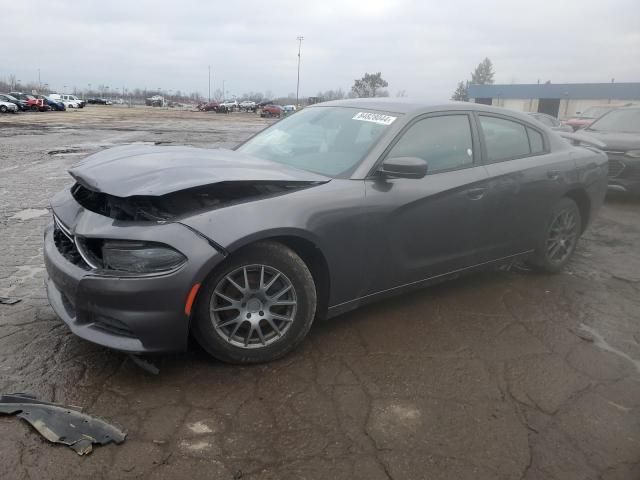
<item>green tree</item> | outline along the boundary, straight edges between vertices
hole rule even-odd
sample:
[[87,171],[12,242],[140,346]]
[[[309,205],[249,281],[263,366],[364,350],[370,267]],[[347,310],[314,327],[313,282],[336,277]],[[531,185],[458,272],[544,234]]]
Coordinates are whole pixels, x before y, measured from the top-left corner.
[[468,82],[459,81],[458,85],[451,98],[451,100],[458,101],[464,101],[464,102],[468,101]]
[[482,62],[479,63],[475,70],[471,74],[471,83],[484,85],[485,84],[494,84],[494,77],[493,64],[489,58],[485,58]]
[[366,73],[360,80],[356,79],[352,87],[351,92],[352,96],[362,98],[385,96],[388,96],[388,92],[380,89],[388,86],[388,82],[381,77],[381,71],[373,74]]

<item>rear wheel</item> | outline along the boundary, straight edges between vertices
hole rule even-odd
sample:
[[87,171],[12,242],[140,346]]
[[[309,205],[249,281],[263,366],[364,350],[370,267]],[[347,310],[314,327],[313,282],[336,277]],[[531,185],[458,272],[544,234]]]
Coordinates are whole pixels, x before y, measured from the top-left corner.
[[530,263],[540,271],[555,273],[561,271],[570,260],[574,253],[582,228],[582,221],[579,209],[575,202],[569,198],[562,198],[555,206],[550,215],[544,232],[539,241],[533,257]]
[[316,307],[316,291],[313,278],[307,266],[295,252],[280,243],[265,242],[249,246],[228,261],[206,281],[198,297],[193,327],[194,337],[208,353],[222,361],[243,364],[271,361],[288,353],[304,339],[312,324]]
[[5,105],[0,105],[0,112],[2,113],[6,113],[8,110],[7,106]]

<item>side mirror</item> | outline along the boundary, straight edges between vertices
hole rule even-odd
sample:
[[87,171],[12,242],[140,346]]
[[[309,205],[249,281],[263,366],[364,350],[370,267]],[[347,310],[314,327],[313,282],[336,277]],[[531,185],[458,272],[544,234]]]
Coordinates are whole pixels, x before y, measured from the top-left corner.
[[428,168],[427,162],[423,159],[416,157],[397,157],[393,158],[388,158],[384,160],[378,171],[385,176],[393,178],[422,178],[427,174]]

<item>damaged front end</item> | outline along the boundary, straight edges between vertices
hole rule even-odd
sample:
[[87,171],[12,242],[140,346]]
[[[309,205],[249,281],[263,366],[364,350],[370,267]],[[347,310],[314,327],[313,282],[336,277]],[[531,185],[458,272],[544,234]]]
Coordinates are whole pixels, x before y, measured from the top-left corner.
[[135,195],[127,197],[120,197],[106,193],[98,192],[84,186],[78,182],[72,187],[71,192],[75,200],[85,209],[116,220],[129,221],[169,221],[178,219],[183,216],[195,214],[237,204],[281,195],[312,186],[319,182],[297,181],[226,181],[209,185],[205,185],[160,195]]

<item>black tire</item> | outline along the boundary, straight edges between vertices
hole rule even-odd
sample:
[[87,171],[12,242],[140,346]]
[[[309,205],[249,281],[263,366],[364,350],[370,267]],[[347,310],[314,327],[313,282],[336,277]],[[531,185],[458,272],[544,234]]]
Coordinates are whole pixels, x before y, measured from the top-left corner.
[[[316,290],[312,275],[304,261],[293,251],[280,243],[272,242],[262,242],[244,248],[231,257],[212,273],[202,286],[196,302],[192,324],[193,335],[200,345],[212,356],[222,361],[237,364],[250,364],[268,362],[284,356],[296,347],[306,336],[312,325],[316,309]],[[267,345],[248,348],[232,344],[229,339],[215,328],[213,315],[210,308],[215,289],[224,281],[225,277],[241,267],[263,265],[281,272],[292,285],[297,303],[294,316],[287,330]]]
[[7,106],[3,105],[0,105],[0,112],[2,113],[6,113],[8,110]]
[[[532,257],[529,261],[530,265],[539,271],[549,273],[557,273],[561,271],[571,259],[576,249],[577,243],[582,231],[582,220],[579,208],[573,199],[564,197],[554,207],[551,212],[545,225],[545,228],[538,241],[536,249]],[[562,256],[554,258],[553,256],[555,244],[553,235],[556,228],[557,224],[565,214],[574,219],[574,224],[571,232],[564,235],[572,240],[562,241]]]

